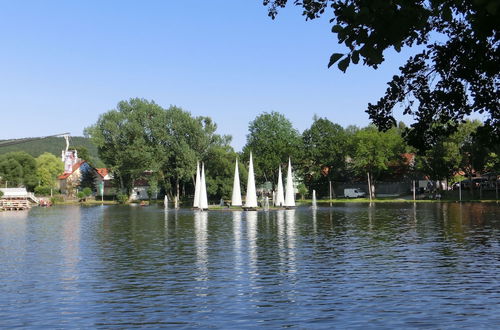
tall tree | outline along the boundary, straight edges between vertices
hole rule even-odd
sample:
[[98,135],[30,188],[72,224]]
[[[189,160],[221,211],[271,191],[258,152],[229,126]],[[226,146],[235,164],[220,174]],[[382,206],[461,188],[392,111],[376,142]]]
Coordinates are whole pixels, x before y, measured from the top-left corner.
[[[405,132],[406,139],[414,146],[422,150],[432,147],[441,135],[449,135],[456,131],[459,124],[473,112],[482,113],[486,119],[478,134],[492,143],[500,144],[500,83],[500,8],[497,0],[464,1],[460,0],[392,0],[293,0],[294,5],[302,7],[304,16],[309,20],[329,14],[333,26],[331,31],[337,35],[339,43],[346,45],[346,53],[332,53],[328,66],[338,63],[338,68],[345,72],[351,62],[356,64],[362,59],[363,64],[376,68],[384,61],[384,53],[393,47],[398,53],[402,48],[416,45],[425,46],[418,54],[409,58],[399,74],[394,76],[385,94],[377,103],[368,105],[367,111],[373,121],[380,129],[387,130],[396,124],[392,109],[401,104],[405,106],[404,114],[412,116],[416,121]],[[285,7],[287,0],[262,0],[269,9],[269,14],[274,20],[279,8]]]
[[396,129],[393,129],[386,132],[381,132],[371,125],[356,132],[353,138],[351,152],[352,160],[352,164],[359,176],[362,177],[369,174],[370,178],[369,186],[380,175],[382,171],[387,170],[390,162],[395,159],[399,158],[404,150],[404,145],[401,138]]
[[51,153],[46,152],[37,157],[36,160],[37,167],[36,172],[40,185],[46,187],[51,188],[55,188],[57,185],[57,176],[61,174],[64,170],[64,165],[62,161]]
[[153,190],[163,186],[166,192],[172,191],[174,195],[180,197],[182,186],[190,185],[196,169],[196,161],[201,160],[207,160],[213,147],[219,146],[223,147],[228,146],[231,137],[218,135],[216,131],[217,125],[208,117],[193,117],[189,112],[174,106],[164,109],[152,101],[141,99],[131,99],[119,103],[117,109],[109,111],[101,116],[96,124],[86,129],[86,134],[90,135],[98,147],[100,158],[109,164],[114,175],[119,179],[122,186],[129,193],[135,179],[144,178],[148,180]]
[[324,194],[328,188],[328,181],[344,179],[346,174],[346,163],[348,140],[348,135],[340,125],[336,124],[325,118],[319,118],[314,117],[311,127],[303,132],[302,136],[304,147],[302,166],[306,182],[310,188],[316,189],[320,194]]
[[36,163],[35,158],[25,152],[10,152],[0,156],[0,175],[3,181],[9,181],[9,185],[17,186],[21,185],[26,187],[28,190],[32,190],[37,185],[38,181],[36,173]]
[[292,163],[300,160],[301,150],[301,139],[297,130],[293,127],[291,122],[282,114],[274,111],[270,113],[265,112],[254,119],[249,125],[249,133],[247,136],[247,142],[243,149],[245,159],[248,159],[249,153],[253,153],[256,178],[262,182],[266,181],[277,182],[278,168],[280,164],[287,164],[289,156],[292,158]]
[[119,102],[116,109],[108,111],[100,116],[96,124],[85,129],[85,134],[91,137],[92,141],[98,148],[98,152],[101,159],[109,166],[111,171],[117,180],[122,190],[130,194],[134,181],[137,179],[147,170],[152,168],[154,155],[159,155],[156,151],[158,145],[153,144],[154,137],[150,128],[154,125],[155,119],[163,117],[163,109],[153,102],[137,98]]

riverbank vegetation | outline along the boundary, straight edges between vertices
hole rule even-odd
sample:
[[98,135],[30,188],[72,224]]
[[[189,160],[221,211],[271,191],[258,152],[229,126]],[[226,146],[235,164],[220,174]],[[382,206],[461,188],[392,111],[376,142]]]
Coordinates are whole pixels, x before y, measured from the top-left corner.
[[[210,200],[228,199],[231,193],[235,159],[239,159],[240,182],[245,183],[247,179],[246,165],[251,151],[253,153],[257,185],[270,192],[276,185],[279,165],[284,171],[290,157],[302,199],[310,196],[312,189],[316,190],[318,198],[329,197],[330,184],[357,182],[364,183],[393,182],[409,182],[423,178],[442,180],[449,184],[467,179],[484,172],[496,173],[500,171],[500,145],[484,145],[477,137],[476,133],[482,126],[481,122],[468,120],[458,125],[456,132],[447,137],[442,137],[422,150],[417,150],[406,143],[403,137],[406,127],[402,122],[383,133],[374,126],[360,127],[353,126],[343,127],[326,118],[313,117],[311,126],[302,132],[297,131],[283,113],[275,112],[264,112],[249,123],[247,142],[240,153],[231,148],[231,137],[217,133],[217,125],[211,118],[204,116],[192,116],[188,111],[176,106],[164,108],[152,101],[137,98],[119,102],[116,108],[101,115],[95,124],[85,129],[85,134],[95,146],[98,153],[99,161],[103,161],[114,178],[114,184],[121,191],[120,200],[126,201],[138,179],[147,182],[149,196],[168,194],[170,199],[188,200],[194,190],[196,161],[205,162],[207,189]],[[42,154],[36,158],[24,152],[10,152],[0,156],[0,184],[11,187],[24,186],[40,195],[49,195],[51,191],[57,191],[57,176],[63,172],[63,165],[59,158],[49,153]],[[78,154],[83,158],[95,159],[85,147],[78,147]],[[81,193],[79,198],[87,200],[89,195]],[[470,198],[475,199],[479,198],[473,192]],[[81,189],[90,186],[82,183]]]
[[217,134],[217,124],[207,117],[194,117],[187,111],[175,106],[165,109],[153,102],[140,99],[119,102],[117,108],[102,115],[96,124],[86,129],[86,133],[97,146],[100,158],[106,162],[123,192],[130,193],[134,180],[144,178],[146,173],[152,190],[164,192],[180,199],[192,194],[197,160],[204,162],[207,173],[207,191],[212,200],[230,197],[235,159],[240,158],[240,179],[246,183],[246,164],[252,151],[254,158],[256,181],[265,189],[272,190],[277,180],[278,166],[284,168],[291,157],[296,179],[303,184],[302,194],[306,195],[314,189],[322,196],[328,196],[329,182],[366,182],[368,177],[372,181],[406,181],[426,177],[432,180],[444,180],[450,183],[487,171],[499,171],[499,146],[482,145],[474,135],[481,126],[480,121],[466,121],[459,126],[456,133],[441,139],[423,151],[417,150],[406,143],[402,136],[406,126],[402,122],[385,132],[381,132],[373,126],[362,127],[351,126],[344,128],[326,118],[314,117],[311,127],[300,133],[284,115],[278,112],[262,113],[249,123],[247,143],[239,154],[230,145],[231,137]]

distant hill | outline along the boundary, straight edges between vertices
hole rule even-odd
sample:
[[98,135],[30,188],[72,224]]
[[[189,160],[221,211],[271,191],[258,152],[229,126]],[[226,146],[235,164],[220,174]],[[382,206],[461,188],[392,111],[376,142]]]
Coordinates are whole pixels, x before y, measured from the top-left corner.
[[[3,154],[14,151],[23,151],[35,157],[37,157],[45,152],[51,153],[58,157],[61,157],[61,151],[65,149],[66,145],[65,139],[62,137],[50,137],[48,138],[25,142],[6,146],[2,146],[2,143],[9,141],[9,142],[13,142],[17,140],[0,140],[0,154]],[[75,147],[82,146],[87,148],[93,161],[97,167],[104,167],[103,163],[98,156],[97,147],[93,144],[89,138],[76,136],[72,136],[70,139],[70,146]]]

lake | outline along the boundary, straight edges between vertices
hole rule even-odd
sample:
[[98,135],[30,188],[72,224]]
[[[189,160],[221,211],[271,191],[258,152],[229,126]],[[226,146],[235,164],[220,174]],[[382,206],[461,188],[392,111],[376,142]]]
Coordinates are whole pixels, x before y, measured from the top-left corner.
[[383,203],[371,205],[350,203],[320,206],[316,211],[308,207],[270,212],[165,210],[155,206],[57,206],[50,208],[34,208],[27,212],[0,212],[0,327],[99,328],[165,327],[182,328],[272,328],[287,327],[310,328],[405,328],[453,329],[462,328],[486,329],[500,326],[500,207],[494,203]]

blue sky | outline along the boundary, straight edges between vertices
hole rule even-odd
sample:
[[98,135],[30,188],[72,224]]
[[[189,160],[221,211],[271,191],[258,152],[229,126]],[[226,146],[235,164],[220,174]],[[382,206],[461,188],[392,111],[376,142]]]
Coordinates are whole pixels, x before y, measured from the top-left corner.
[[261,0],[161,1],[16,1],[0,0],[0,139],[50,135],[69,131],[73,136],[82,135],[84,128],[95,123],[101,113],[114,108],[119,101],[133,97],[151,99],[162,106],[177,105],[196,115],[211,116],[219,126],[219,133],[233,135],[233,148],[240,151],[245,143],[249,122],[262,112],[278,111],[286,115],[300,132],[310,126],[314,114],[345,126],[352,124],[364,127],[370,122],[365,111],[368,102],[376,102],[386,89],[386,84],[408,57],[408,51],[401,53],[389,52],[385,63],[377,70],[362,66],[351,66],[345,75],[335,68],[326,69],[330,53],[345,51],[331,32],[327,17],[320,20],[305,22],[298,8],[288,7],[274,21],[269,18]]

